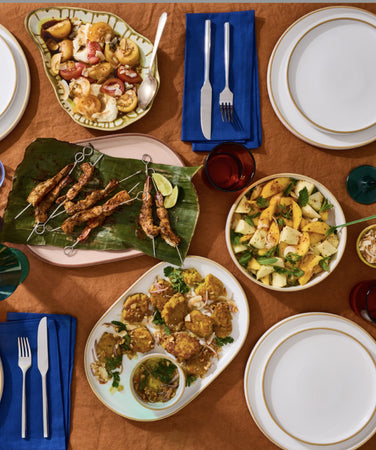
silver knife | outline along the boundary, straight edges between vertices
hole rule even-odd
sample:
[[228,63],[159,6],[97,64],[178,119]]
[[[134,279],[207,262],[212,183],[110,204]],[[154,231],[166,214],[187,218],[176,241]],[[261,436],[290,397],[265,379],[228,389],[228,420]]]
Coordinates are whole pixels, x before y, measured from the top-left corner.
[[201,127],[203,134],[207,140],[211,140],[212,106],[212,88],[209,80],[210,66],[210,58],[211,36],[211,21],[206,19],[205,24],[205,51],[204,49],[205,57],[205,74],[204,83],[201,89],[201,104],[200,111]]
[[48,405],[47,398],[46,379],[46,375],[48,371],[49,367],[48,342],[47,317],[43,317],[39,322],[38,331],[38,339],[37,337],[38,345],[37,357],[38,361],[38,368],[41,374],[42,380],[42,390],[43,412],[43,428],[44,438],[48,438]]

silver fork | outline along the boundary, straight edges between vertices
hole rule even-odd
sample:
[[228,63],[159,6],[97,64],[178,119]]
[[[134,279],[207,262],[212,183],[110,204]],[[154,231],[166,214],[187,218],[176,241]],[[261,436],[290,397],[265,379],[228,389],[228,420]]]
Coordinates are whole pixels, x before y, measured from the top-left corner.
[[20,337],[18,339],[18,365],[22,371],[23,375],[22,396],[22,431],[21,429],[22,438],[26,438],[26,399],[25,378],[27,370],[30,368],[32,360],[31,352],[28,338]]
[[229,71],[230,43],[230,25],[228,21],[224,25],[224,51],[225,73],[225,86],[224,90],[220,94],[219,101],[222,121],[233,122],[233,94],[229,87]]

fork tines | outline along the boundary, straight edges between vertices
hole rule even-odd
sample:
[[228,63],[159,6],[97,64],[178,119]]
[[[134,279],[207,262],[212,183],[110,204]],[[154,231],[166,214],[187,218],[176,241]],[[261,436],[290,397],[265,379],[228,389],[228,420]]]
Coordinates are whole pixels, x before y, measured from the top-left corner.
[[222,121],[231,122],[233,121],[233,94],[229,87],[229,71],[230,49],[230,25],[228,21],[224,25],[224,52],[225,74],[225,87],[221,93],[219,99],[220,109]]

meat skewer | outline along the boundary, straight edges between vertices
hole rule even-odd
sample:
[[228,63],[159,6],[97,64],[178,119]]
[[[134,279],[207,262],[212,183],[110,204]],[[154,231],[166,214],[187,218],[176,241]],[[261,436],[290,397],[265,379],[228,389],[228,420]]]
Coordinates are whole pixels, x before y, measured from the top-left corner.
[[30,193],[27,199],[28,205],[14,217],[16,219],[31,206],[37,206],[42,200],[46,194],[50,191],[66,176],[71,174],[75,167],[78,163],[83,161],[86,156],[90,156],[93,152],[94,148],[91,145],[83,147],[82,152],[77,152],[75,155],[75,162],[66,166],[62,169],[54,176],[47,180],[38,184]]
[[[102,214],[97,215],[97,210],[93,215],[88,221],[86,226],[77,239],[73,245],[68,246],[64,247],[64,252],[67,256],[71,256],[76,245],[87,240],[92,230],[102,225],[108,216],[115,212],[120,205],[129,204],[138,198],[138,193],[135,198],[130,198],[129,194],[137,187],[139,183],[137,183],[134,187],[130,189],[128,194],[126,191],[121,191],[114,196],[110,199],[102,206],[103,210]],[[66,221],[70,220],[75,216],[73,216]]]
[[61,191],[74,180],[68,175],[59,182],[58,185],[53,188],[37,206],[35,210],[35,216],[37,224],[41,224],[47,221],[48,215],[48,211],[57,198]]

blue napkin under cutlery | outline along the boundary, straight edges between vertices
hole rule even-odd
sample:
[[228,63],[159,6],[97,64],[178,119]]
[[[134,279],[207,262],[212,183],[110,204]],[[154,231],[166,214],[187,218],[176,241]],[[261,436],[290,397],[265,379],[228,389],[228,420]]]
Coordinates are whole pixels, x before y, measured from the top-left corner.
[[[68,448],[70,421],[70,391],[74,357],[76,326],[76,319],[66,315],[21,313],[12,312],[7,314],[7,322],[0,323],[0,355],[2,362],[4,374],[4,385],[3,394],[0,404],[0,449],[15,450],[29,449],[42,450],[64,450]],[[47,373],[47,387],[49,434],[48,438],[43,438],[42,391],[41,377],[37,364],[37,332],[40,319],[47,315],[49,358],[49,369]],[[21,438],[21,430],[22,373],[18,366],[18,350],[17,337],[25,337],[29,339],[32,356],[32,365],[26,374],[27,416],[26,440]]]
[[[258,148],[261,144],[261,129],[260,106],[257,55],[255,31],[255,14],[253,10],[238,12],[186,14],[186,35],[183,102],[182,127],[182,140],[192,142],[193,151],[210,151],[216,144],[226,141],[235,141],[243,144],[248,148]],[[204,78],[204,40],[205,22],[208,18],[211,22],[211,40],[210,81],[213,89],[212,106],[212,133],[211,140],[206,140],[202,134],[200,120],[200,93]],[[234,103],[235,119],[232,123],[222,121],[219,105],[219,95],[225,85],[224,52],[224,22],[230,22],[230,87],[234,95]]]

